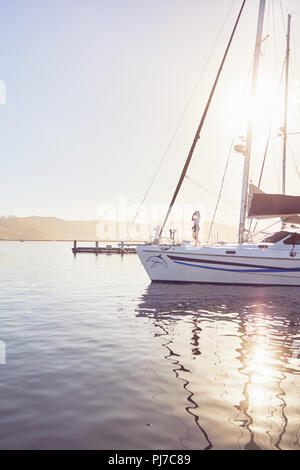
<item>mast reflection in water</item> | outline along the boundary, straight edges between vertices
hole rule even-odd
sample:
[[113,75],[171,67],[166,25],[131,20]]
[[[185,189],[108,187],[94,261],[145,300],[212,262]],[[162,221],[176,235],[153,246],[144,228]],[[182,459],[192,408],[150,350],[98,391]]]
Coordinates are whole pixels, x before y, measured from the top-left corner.
[[149,285],[137,307],[137,317],[147,317],[153,324],[153,335],[166,351],[165,357],[174,373],[174,386],[182,387],[185,392],[185,401],[182,405],[189,417],[187,436],[182,438],[182,444],[190,442],[191,434],[198,436],[199,448],[208,449],[221,448],[244,449],[299,449],[300,443],[299,437],[300,347],[299,319],[300,296],[296,289],[276,288],[258,288],[159,284]]

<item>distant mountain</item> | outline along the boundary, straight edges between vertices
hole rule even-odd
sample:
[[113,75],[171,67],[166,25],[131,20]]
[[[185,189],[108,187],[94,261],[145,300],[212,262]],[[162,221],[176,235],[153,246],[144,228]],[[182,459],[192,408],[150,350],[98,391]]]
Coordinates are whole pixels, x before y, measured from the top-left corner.
[[[68,221],[53,217],[40,217],[36,216],[28,217],[0,217],[0,240],[17,240],[32,241],[36,240],[45,241],[59,240],[63,241],[72,240],[82,240],[91,241],[95,240],[106,241],[121,240],[148,241],[153,233],[153,227],[148,224],[132,224],[128,222],[98,221],[99,220],[83,221]],[[211,241],[236,241],[237,235],[237,229],[231,226],[215,223],[212,235]],[[178,228],[178,235],[180,239],[191,239],[191,223],[187,223],[179,222],[172,225]],[[203,222],[201,226],[200,239],[205,242],[209,231],[210,222]]]
[[68,221],[52,217],[41,217],[33,216],[21,218],[18,217],[0,218],[0,239],[5,240],[72,240],[76,239],[89,240],[97,240],[96,230],[98,221]]

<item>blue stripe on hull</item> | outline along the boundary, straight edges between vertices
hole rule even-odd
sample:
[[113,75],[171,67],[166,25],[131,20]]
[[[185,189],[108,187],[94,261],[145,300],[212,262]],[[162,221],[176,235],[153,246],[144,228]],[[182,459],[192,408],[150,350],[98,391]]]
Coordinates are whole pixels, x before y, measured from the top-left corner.
[[[198,268],[214,270],[225,271],[235,272],[248,273],[278,272],[298,272],[300,271],[300,267],[298,268],[273,268],[251,269],[239,269],[221,268],[211,267],[198,265],[180,261],[177,261],[173,260],[174,263]],[[214,264],[213,260],[211,263]],[[201,261],[198,262],[201,263]]]

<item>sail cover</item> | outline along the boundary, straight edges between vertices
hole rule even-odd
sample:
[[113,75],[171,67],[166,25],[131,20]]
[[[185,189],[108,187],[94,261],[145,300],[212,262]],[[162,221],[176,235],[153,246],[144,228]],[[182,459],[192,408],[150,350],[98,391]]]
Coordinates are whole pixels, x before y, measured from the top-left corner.
[[262,218],[262,219],[266,218],[287,217],[294,216],[300,214],[300,196],[290,196],[278,194],[267,194],[260,192],[255,192],[253,190],[250,199],[250,208],[248,214],[248,218]]

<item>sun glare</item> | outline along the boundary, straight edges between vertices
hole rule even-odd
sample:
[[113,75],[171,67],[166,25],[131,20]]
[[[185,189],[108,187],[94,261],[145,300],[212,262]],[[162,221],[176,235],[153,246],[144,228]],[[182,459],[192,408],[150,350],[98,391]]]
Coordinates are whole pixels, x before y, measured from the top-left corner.
[[274,133],[276,136],[283,124],[283,115],[282,96],[277,94],[275,81],[267,78],[260,82],[254,95],[241,89],[230,96],[230,106],[228,106],[228,110],[231,123],[237,123],[239,135],[245,139],[249,122],[252,127],[253,139],[260,141],[266,141],[268,135],[271,127],[273,135]]

